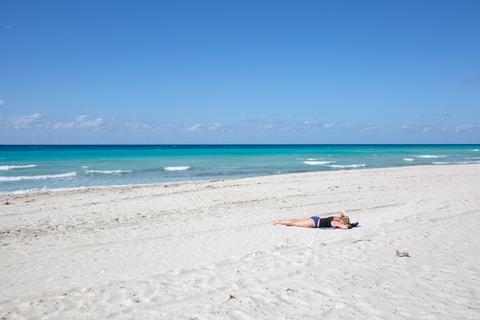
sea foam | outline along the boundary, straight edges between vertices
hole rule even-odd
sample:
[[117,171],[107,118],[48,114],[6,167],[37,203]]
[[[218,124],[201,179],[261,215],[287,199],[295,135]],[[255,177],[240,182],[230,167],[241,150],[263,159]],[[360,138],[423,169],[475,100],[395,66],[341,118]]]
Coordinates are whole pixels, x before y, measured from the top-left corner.
[[25,176],[16,176],[4,177],[0,177],[0,182],[3,181],[12,181],[33,180],[41,180],[54,179],[58,179],[71,178],[76,176],[76,172],[68,172],[66,173],[49,175],[45,175]]
[[307,165],[325,165],[333,163],[335,163],[335,161],[322,161],[312,160],[309,160],[302,162]]
[[34,164],[30,164],[32,165],[8,165],[0,166],[0,171],[6,171],[8,170],[17,169],[32,168],[38,166]]
[[124,170],[120,169],[118,170],[86,170],[85,173],[90,174],[97,174],[110,175],[114,175],[128,173],[132,172],[132,170]]
[[412,158],[403,158],[403,160],[409,162],[414,161],[414,159]]
[[190,166],[171,166],[169,167],[165,167],[164,170],[167,171],[182,171],[190,169]]
[[328,165],[329,167],[334,168],[357,168],[364,167],[367,165],[365,164],[352,164],[348,165]]
[[428,155],[418,155],[414,157],[421,158],[443,158],[447,156],[445,155],[430,155],[426,154]]
[[480,161],[463,161],[447,162],[435,162],[435,161],[431,163],[437,165],[454,164],[475,164],[480,163]]

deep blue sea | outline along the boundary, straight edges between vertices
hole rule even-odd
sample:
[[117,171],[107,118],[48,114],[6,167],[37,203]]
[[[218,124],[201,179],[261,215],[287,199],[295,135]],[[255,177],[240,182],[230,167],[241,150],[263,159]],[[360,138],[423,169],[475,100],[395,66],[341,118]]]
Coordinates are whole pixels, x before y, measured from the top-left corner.
[[480,145],[119,145],[43,146],[0,146],[0,192],[45,190],[49,189],[138,184],[234,178],[301,172],[345,170],[369,168],[480,163]]

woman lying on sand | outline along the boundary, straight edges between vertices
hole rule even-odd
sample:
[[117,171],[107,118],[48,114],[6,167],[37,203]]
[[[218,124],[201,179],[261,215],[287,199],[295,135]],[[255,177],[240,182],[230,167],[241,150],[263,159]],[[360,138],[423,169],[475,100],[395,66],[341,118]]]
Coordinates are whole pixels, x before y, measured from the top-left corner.
[[289,226],[293,226],[311,228],[334,228],[349,229],[357,225],[359,223],[350,223],[349,217],[342,213],[340,215],[321,218],[317,216],[313,216],[309,218],[305,219],[294,219],[278,220],[273,224],[279,224]]

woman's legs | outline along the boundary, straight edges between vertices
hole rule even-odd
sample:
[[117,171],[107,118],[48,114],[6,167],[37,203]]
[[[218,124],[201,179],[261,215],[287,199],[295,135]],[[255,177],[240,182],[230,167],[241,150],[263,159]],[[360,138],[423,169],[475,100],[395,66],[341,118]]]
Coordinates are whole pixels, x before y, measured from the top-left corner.
[[279,224],[289,226],[303,227],[310,228],[314,228],[315,226],[313,219],[309,218],[305,219],[293,219],[279,220],[275,222],[275,224]]

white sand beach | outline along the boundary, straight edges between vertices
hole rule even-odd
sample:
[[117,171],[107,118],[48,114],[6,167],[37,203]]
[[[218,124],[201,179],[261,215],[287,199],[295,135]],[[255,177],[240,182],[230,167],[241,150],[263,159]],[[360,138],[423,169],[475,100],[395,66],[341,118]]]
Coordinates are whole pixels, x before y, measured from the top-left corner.
[[[98,188],[64,191],[0,195],[0,319],[480,319],[480,165],[448,165],[293,174],[233,180],[129,187]],[[309,229],[272,225],[275,219],[331,215],[343,210],[361,226],[350,230]],[[409,253],[410,257],[397,257],[396,250]]]

